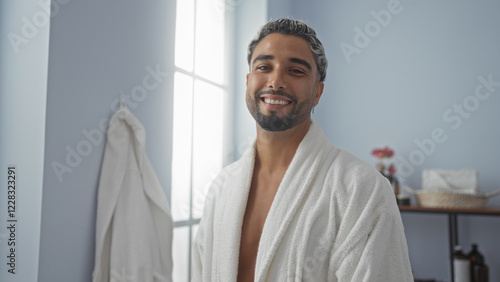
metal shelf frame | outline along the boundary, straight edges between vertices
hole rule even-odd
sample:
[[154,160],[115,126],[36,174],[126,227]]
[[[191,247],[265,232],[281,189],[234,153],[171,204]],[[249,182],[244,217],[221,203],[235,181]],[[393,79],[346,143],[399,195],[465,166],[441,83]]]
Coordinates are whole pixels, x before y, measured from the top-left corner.
[[455,246],[459,244],[458,229],[457,217],[460,215],[489,216],[500,216],[500,207],[482,208],[476,208],[472,209],[466,208],[431,208],[416,206],[399,206],[400,212],[405,213],[424,213],[443,214],[447,214],[448,226],[449,248],[450,259],[451,279],[450,277],[451,282],[454,282],[453,274],[454,270],[453,262],[451,258]]

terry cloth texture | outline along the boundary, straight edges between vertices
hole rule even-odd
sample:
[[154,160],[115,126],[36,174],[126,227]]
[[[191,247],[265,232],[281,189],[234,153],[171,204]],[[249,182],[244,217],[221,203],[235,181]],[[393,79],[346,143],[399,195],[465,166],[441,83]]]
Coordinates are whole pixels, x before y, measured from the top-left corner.
[[133,281],[142,282],[172,282],[172,256],[171,252],[173,224],[167,200],[145,151],[145,132],[143,126],[126,108],[122,108],[114,114],[110,122],[107,134],[107,142],[101,172],[98,195],[97,219],[96,228],[96,249],[93,282]]
[[[343,150],[331,145],[317,123],[313,121],[308,132],[300,144],[292,161],[279,187],[265,222],[260,240],[256,262],[255,281],[331,281],[408,282],[413,281],[408,254],[407,244],[400,215],[394,193],[387,179],[372,167]],[[237,277],[241,230],[254,168],[255,150],[253,146],[236,162],[225,168],[212,183],[205,202],[204,213],[193,246],[193,281],[236,281]]]

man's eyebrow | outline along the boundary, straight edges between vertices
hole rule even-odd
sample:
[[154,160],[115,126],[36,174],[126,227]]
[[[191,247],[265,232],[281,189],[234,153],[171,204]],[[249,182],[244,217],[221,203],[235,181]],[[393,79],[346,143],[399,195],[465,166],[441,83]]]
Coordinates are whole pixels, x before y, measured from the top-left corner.
[[305,66],[310,70],[312,70],[312,68],[310,64],[305,60],[304,59],[296,58],[293,57],[288,60],[291,62],[301,64]]
[[[289,62],[296,63],[303,65],[309,69],[310,70],[312,70],[312,67],[306,60],[298,58],[292,57],[293,58],[289,58]],[[274,56],[272,55],[268,55],[265,54],[257,56],[253,61],[252,64],[256,64],[254,63],[260,60],[270,60],[274,59]]]
[[268,55],[262,54],[264,55],[260,55],[253,60],[252,64],[256,64],[254,63],[260,60],[270,60],[274,59],[274,56],[272,55]]

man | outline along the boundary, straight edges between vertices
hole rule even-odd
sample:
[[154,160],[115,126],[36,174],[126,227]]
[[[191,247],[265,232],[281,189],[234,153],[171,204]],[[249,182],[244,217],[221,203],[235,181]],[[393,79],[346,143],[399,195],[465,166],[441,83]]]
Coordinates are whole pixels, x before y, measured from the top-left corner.
[[314,31],[301,21],[280,18],[263,26],[258,35],[249,45],[246,103],[257,124],[257,137],[253,146],[236,162],[225,168],[211,185],[205,204],[203,217],[193,245],[193,281],[413,281],[402,223],[389,182],[371,166],[329,143],[318,124],[311,119],[311,111],[318,103],[323,91],[327,63],[324,50]]

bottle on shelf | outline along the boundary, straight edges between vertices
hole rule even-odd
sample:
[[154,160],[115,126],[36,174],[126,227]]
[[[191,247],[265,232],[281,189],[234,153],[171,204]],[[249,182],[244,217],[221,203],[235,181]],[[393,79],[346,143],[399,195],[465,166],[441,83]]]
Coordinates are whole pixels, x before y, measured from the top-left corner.
[[478,251],[478,247],[477,244],[473,244],[471,252],[469,253],[467,257],[469,258],[470,264],[470,268],[471,282],[487,282],[489,281],[488,274],[488,268],[486,264],[485,265],[484,256]]
[[471,282],[470,260],[469,259],[462,251],[462,250],[461,246],[457,245],[454,250],[452,257],[453,263],[453,273],[454,281],[457,282]]
[[474,266],[473,275],[473,280],[471,281],[484,282],[489,282],[489,278],[488,269],[487,265],[483,264],[477,264]]

